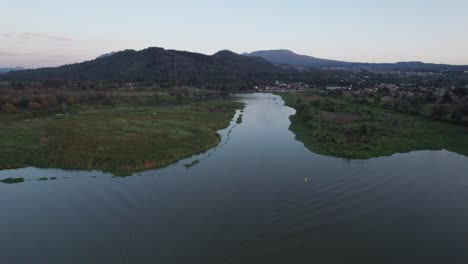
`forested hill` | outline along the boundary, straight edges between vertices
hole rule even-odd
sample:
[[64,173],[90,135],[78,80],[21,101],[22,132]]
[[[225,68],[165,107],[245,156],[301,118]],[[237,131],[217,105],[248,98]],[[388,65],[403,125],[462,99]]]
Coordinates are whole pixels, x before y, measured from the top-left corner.
[[140,51],[128,50],[118,52],[89,61],[53,68],[45,68],[13,72],[1,75],[0,79],[14,81],[41,81],[53,79],[70,81],[89,80],[120,81],[151,81],[172,83],[176,82],[190,84],[209,82],[214,83],[218,82],[255,81],[273,78],[282,72],[283,70],[262,58],[244,56],[225,50],[210,56],[202,54],[183,51],[167,50],[160,48],[148,48]]
[[262,50],[249,53],[244,53],[243,55],[248,56],[261,57],[272,63],[280,65],[286,65],[298,67],[315,68],[337,68],[360,69],[380,71],[384,70],[411,71],[468,71],[468,65],[451,65],[443,64],[425,63],[416,61],[410,62],[386,63],[376,63],[354,62],[350,62],[324,59],[312,57],[310,56],[297,54],[289,50]]

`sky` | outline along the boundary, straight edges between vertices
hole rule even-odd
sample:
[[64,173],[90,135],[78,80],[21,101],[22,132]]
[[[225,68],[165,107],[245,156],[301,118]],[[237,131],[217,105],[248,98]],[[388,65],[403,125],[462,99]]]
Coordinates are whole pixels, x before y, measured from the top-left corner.
[[108,52],[129,49],[139,50],[148,47],[158,47],[212,54],[219,50],[226,49],[239,53],[268,49],[289,49],[297,53],[328,59],[363,62],[383,62],[416,61],[453,64],[468,64],[468,0],[291,0],[287,1],[265,0],[232,1],[196,0],[192,1],[172,0],[134,0],[130,1],[90,0],[71,1],[63,0],[0,0],[0,67],[13,67],[20,66],[30,68],[61,65],[89,60]]

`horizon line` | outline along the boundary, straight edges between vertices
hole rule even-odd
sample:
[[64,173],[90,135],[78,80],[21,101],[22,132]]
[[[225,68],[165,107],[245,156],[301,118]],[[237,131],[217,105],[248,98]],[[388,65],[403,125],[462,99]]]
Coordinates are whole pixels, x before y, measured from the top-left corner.
[[116,51],[111,51],[99,54],[88,60],[83,60],[75,62],[66,63],[55,66],[50,66],[28,67],[19,65],[13,66],[0,66],[0,68],[7,68],[9,69],[22,68],[26,70],[31,70],[45,68],[55,68],[69,65],[82,63],[95,60],[100,56],[111,53],[115,53],[127,51],[133,51],[137,52],[153,48],[157,48],[169,51],[175,51],[186,52],[205,55],[208,56],[212,56],[221,51],[229,51],[239,55],[250,54],[255,52],[268,51],[287,51],[291,52],[296,55],[301,56],[305,56],[317,59],[335,61],[349,63],[377,64],[387,64],[410,63],[418,63],[431,64],[453,66],[468,66],[468,63],[464,64],[439,63],[435,62],[428,62],[420,60],[400,60],[392,62],[380,62],[372,61],[374,62],[364,61],[350,61],[341,59],[316,57],[312,55],[306,54],[300,54],[290,49],[284,48],[278,48],[264,49],[256,50],[248,52],[237,52],[230,49],[220,49],[212,54],[201,52],[180,49],[180,50],[175,49],[156,46],[150,46],[140,49],[135,49],[129,48]]

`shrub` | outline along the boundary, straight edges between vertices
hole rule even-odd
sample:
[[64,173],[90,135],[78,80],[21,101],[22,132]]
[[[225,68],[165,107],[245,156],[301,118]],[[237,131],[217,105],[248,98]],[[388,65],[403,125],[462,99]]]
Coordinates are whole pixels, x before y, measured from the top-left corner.
[[304,114],[308,113],[311,108],[310,104],[308,104],[304,102],[300,101],[296,108],[298,114]]
[[29,102],[28,105],[28,107],[27,107],[29,110],[36,111],[40,109],[41,107],[41,105],[39,103],[35,102]]

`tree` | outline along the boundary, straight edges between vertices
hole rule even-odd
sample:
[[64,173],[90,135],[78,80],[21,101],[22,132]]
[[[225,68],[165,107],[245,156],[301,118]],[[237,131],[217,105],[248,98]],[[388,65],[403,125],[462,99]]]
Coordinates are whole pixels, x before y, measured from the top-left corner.
[[187,88],[174,88],[169,90],[169,94],[174,97],[178,100],[182,101],[183,100],[188,100],[192,98],[193,97],[193,93],[191,89]]
[[64,101],[67,105],[71,106],[75,104],[75,100],[76,101],[74,96],[67,96]]
[[441,103],[443,103],[448,104],[453,103],[453,99],[451,93],[447,91],[443,96],[442,99]]
[[5,104],[2,108],[2,111],[9,114],[13,114],[17,111],[15,106],[9,103]]

